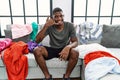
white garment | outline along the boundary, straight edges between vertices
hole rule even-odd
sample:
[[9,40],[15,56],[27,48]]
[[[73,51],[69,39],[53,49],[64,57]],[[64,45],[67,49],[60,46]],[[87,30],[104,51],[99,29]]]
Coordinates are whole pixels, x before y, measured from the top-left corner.
[[[119,73],[120,75],[120,66],[118,62],[115,58],[109,57],[99,57],[101,58],[97,58],[93,60],[92,60],[86,65],[85,70],[85,80],[100,80],[98,79],[104,76],[109,73]],[[104,51],[109,53],[114,56],[116,55],[113,53],[105,47],[97,43],[90,43],[92,44],[87,44],[79,45],[75,48],[79,53],[79,58],[85,59],[83,58],[88,54],[92,52],[99,51]]]
[[97,58],[91,61],[86,65],[85,70],[85,80],[98,80],[102,77],[109,73],[111,73],[120,74],[120,66],[118,62],[115,58],[109,57],[99,57],[101,58]]

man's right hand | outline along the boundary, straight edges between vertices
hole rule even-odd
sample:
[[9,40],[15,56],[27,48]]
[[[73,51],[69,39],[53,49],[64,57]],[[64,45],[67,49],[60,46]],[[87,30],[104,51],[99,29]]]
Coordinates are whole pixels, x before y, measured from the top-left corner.
[[47,17],[45,25],[47,27],[49,27],[55,24],[55,22],[51,17]]

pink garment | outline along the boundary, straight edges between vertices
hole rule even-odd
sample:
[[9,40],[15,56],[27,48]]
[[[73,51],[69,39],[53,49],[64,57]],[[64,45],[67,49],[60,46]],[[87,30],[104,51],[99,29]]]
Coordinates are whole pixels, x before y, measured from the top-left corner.
[[23,25],[15,24],[11,26],[12,35],[12,39],[14,39],[22,37],[27,35],[31,33],[32,31],[32,26],[28,24]]
[[10,38],[6,38],[1,40],[0,41],[0,52],[6,48],[11,44],[12,40]]

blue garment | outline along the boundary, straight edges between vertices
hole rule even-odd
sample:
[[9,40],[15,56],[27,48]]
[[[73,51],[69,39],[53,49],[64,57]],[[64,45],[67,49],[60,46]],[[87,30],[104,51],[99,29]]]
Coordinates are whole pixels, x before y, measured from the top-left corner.
[[35,41],[37,33],[38,33],[38,24],[34,22],[32,24],[32,28],[33,30],[30,35],[30,39],[33,41]]
[[26,44],[28,45],[29,52],[33,52],[34,48],[38,46],[42,46],[42,44],[40,43],[38,44],[34,41],[30,41]]

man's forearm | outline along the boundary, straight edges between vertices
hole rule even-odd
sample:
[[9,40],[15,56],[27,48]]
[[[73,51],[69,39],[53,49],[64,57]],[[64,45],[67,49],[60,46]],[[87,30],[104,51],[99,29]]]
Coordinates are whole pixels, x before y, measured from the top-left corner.
[[47,29],[46,25],[45,24],[41,31],[37,34],[36,39],[37,44],[38,43],[42,41],[45,36],[46,36],[45,33]]
[[78,41],[74,41],[76,42],[72,42],[72,43],[68,45],[68,47],[73,48],[77,47],[78,45]]

